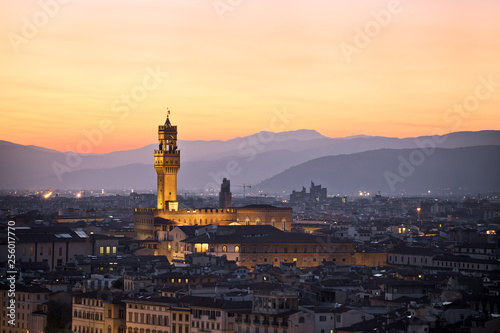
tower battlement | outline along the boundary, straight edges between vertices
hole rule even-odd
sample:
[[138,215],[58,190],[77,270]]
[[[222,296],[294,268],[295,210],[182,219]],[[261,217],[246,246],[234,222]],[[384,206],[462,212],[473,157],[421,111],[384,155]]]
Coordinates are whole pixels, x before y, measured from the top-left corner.
[[159,125],[159,131],[172,131],[177,133],[177,128],[176,124],[175,126],[171,125],[173,126],[163,125]]

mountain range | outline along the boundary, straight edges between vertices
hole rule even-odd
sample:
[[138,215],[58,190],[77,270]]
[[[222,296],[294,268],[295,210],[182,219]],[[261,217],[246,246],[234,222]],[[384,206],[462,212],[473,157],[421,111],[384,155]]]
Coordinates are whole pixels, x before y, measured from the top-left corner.
[[[330,193],[352,193],[362,190],[392,193],[400,191],[418,193],[427,189],[452,188],[464,188],[473,191],[494,191],[500,189],[499,173],[500,167],[500,131],[457,132],[435,137],[397,138],[364,135],[342,138],[332,138],[324,136],[313,130],[299,130],[279,133],[262,132],[225,141],[179,141],[178,146],[181,151],[181,167],[178,177],[178,188],[188,190],[219,189],[221,177],[230,177],[234,193],[242,192],[242,184],[253,185],[252,192],[261,191],[266,193],[287,192],[307,186],[312,181],[327,187]],[[156,176],[152,165],[154,144],[137,149],[100,154],[85,154],[66,153],[35,146],[26,146],[0,140],[0,189],[126,189],[147,190],[156,188]],[[405,159],[413,173],[407,176],[404,169],[398,170]]]

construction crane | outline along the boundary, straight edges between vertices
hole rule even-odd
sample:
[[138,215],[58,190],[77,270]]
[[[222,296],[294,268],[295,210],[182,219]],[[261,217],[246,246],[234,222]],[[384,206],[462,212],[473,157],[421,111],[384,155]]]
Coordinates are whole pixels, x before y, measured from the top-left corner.
[[233,185],[236,186],[243,187],[243,196],[245,199],[246,189],[247,188],[251,188],[251,185],[241,184],[243,185]]
[[86,215],[86,228],[85,232],[87,236],[86,241],[86,255],[89,256],[91,251],[90,250],[90,230],[89,232],[90,224],[90,219],[89,221],[90,215],[91,213],[95,213],[95,210],[90,208],[90,204],[88,202],[87,206]]

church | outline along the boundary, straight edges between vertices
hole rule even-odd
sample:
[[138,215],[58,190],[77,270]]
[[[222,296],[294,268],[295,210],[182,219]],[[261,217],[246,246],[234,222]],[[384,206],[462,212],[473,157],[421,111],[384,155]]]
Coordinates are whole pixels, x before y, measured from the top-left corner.
[[177,126],[172,125],[168,115],[165,124],[158,127],[158,149],[154,151],[154,167],[157,174],[157,208],[136,208],[134,214],[134,227],[137,240],[163,241],[162,236],[171,231],[177,226],[191,226],[218,225],[222,226],[233,225],[267,225],[272,226],[282,231],[291,231],[292,208],[282,208],[269,205],[253,205],[242,207],[232,207],[229,180],[224,179],[221,186],[220,203],[220,208],[197,208],[179,209],[179,204],[177,200],[177,174],[181,165],[181,153],[177,146]]

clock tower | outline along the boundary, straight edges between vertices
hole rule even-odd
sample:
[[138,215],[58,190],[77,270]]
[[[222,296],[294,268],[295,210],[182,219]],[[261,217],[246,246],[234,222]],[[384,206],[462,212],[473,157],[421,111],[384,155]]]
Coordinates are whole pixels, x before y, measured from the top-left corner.
[[154,167],[157,174],[157,209],[159,210],[178,211],[177,193],[177,174],[180,168],[180,152],[177,148],[177,126],[173,126],[170,121],[169,116],[170,111],[168,111],[167,119],[164,125],[160,125],[158,131],[158,137],[159,145],[158,150],[154,150]]

